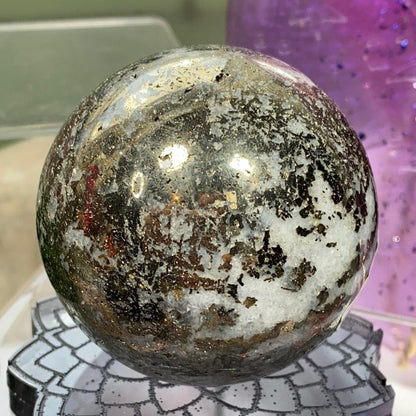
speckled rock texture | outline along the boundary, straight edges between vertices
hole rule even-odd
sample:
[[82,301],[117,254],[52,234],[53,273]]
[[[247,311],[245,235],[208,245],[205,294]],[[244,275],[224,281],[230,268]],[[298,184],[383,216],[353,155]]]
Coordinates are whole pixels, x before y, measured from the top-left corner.
[[[302,71],[320,86],[338,105],[358,134],[367,152],[373,170],[379,202],[379,247],[373,263],[369,280],[355,302],[355,306],[380,313],[397,315],[415,321],[416,317],[416,1],[408,0],[295,0],[228,0],[227,42],[235,46],[246,47],[284,60]],[[387,322],[379,322],[384,333],[383,343],[397,355],[398,367],[416,366],[416,331],[409,325]]]
[[304,75],[281,61],[243,49],[216,46],[169,51],[132,64],[110,77],[82,102],[60,131],[46,160],[39,187],[37,223],[40,246],[47,273],[66,308],[83,330],[116,358],[143,373],[171,382],[200,385],[221,385],[258,377],[278,370],[303,355],[334,330],[366,278],[376,249],[377,211],[373,180],[368,160],[357,137],[333,102]]

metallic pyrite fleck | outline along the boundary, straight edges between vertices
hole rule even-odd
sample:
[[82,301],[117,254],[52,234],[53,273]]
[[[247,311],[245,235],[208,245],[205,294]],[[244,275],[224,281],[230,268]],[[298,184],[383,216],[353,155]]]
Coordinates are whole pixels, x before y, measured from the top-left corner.
[[62,128],[51,148],[42,173],[38,197],[37,224],[40,246],[47,273],[66,309],[85,332],[113,356],[138,371],[170,382],[200,385],[220,385],[254,378],[277,371],[309,351],[338,326],[340,319],[366,279],[376,249],[377,211],[372,171],[359,140],[333,102],[304,75],[281,61],[246,50],[214,46],[169,51],[132,64],[112,75],[84,100]]

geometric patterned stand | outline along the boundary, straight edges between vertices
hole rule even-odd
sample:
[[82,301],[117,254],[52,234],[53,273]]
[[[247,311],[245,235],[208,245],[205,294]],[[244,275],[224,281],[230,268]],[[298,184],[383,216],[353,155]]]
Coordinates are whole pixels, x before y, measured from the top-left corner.
[[54,297],[38,303],[32,312],[33,340],[23,347],[10,359],[7,371],[11,410],[18,416],[51,415],[78,416],[154,416],[158,415],[181,416],[239,416],[253,415],[260,416],[283,415],[322,416],[391,416],[394,396],[393,391],[377,368],[382,331],[373,331],[370,322],[349,314],[338,330],[315,349],[295,363],[268,377],[228,386],[209,388],[175,385],[151,379],[128,368],[104,352],[81,332],[66,312],[58,299]]

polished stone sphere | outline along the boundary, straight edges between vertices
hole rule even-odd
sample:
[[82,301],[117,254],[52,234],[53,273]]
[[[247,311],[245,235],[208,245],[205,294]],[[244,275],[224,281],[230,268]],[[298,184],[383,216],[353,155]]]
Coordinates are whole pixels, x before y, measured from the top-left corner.
[[358,138],[333,102],[304,75],[281,61],[246,50],[215,46],[169,51],[132,64],[111,76],[84,100],[61,129],[50,151],[41,176],[37,209],[38,236],[46,271],[66,309],[83,330],[113,357],[144,374],[170,382],[199,385],[220,385],[259,377],[281,369],[306,353],[334,330],[367,277],[376,246],[377,212],[373,178],[367,158]]

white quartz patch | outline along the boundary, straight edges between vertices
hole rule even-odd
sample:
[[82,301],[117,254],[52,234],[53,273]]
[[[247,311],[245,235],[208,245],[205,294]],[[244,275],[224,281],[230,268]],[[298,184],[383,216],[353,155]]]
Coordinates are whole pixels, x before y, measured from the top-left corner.
[[[342,294],[351,295],[364,277],[365,270],[361,269],[345,284],[339,287],[337,282],[350,267],[351,262],[357,254],[356,247],[369,239],[374,224],[370,221],[374,214],[375,205],[371,188],[367,191],[368,221],[355,233],[355,221],[352,213],[346,214],[340,204],[335,204],[330,197],[331,189],[319,171],[315,171],[315,179],[309,189],[309,193],[314,200],[315,209],[324,213],[321,219],[302,218],[296,210],[292,212],[292,217],[286,219],[278,218],[273,210],[265,206],[259,208],[257,230],[245,229],[232,241],[246,241],[250,237],[257,236],[257,250],[261,249],[263,232],[268,229],[270,233],[269,246],[280,246],[287,257],[284,267],[285,275],[272,281],[266,281],[266,276],[259,266],[258,270],[261,275],[259,279],[248,276],[243,269],[242,258],[238,255],[232,257],[232,267],[227,273],[218,271],[223,255],[227,253],[227,247],[220,245],[215,256],[199,250],[201,257],[200,263],[206,267],[205,273],[198,273],[202,277],[217,280],[228,275],[227,284],[236,284],[238,288],[238,298],[241,303],[236,303],[232,296],[201,288],[187,293],[180,308],[185,308],[191,314],[194,328],[201,328],[193,335],[197,338],[210,335],[218,339],[229,339],[244,334],[244,338],[248,339],[255,334],[270,330],[278,323],[289,321],[299,322],[305,319],[312,309],[316,309],[318,305],[317,294],[326,288],[328,295],[327,304]],[[199,312],[209,310],[212,304],[229,311],[234,323],[225,330],[220,326],[215,330],[209,329],[203,325],[203,316]],[[288,285],[287,279],[293,269],[305,259],[316,269],[315,273],[307,278],[303,286],[296,292],[283,288]],[[176,240],[182,236],[189,237],[191,230],[185,219],[177,218],[178,211],[171,217],[172,225],[169,231],[171,237]],[[295,229],[299,226],[308,229],[317,226],[322,223],[326,229],[325,235],[320,234],[315,230],[305,237],[297,234]],[[247,308],[243,303],[246,298],[255,298],[255,304]],[[331,214],[338,211],[342,212],[342,218]],[[243,274],[243,286],[238,284],[238,279]],[[337,246],[328,248],[326,244],[335,242]],[[170,302],[176,303],[171,295]]]
[[99,264],[103,266],[107,266],[116,267],[117,265],[115,259],[108,255],[106,251],[99,248],[89,237],[84,234],[84,230],[79,228],[77,223],[73,223],[67,227],[65,232],[63,236],[65,244],[69,247],[78,249],[89,255],[91,259],[95,261]]

